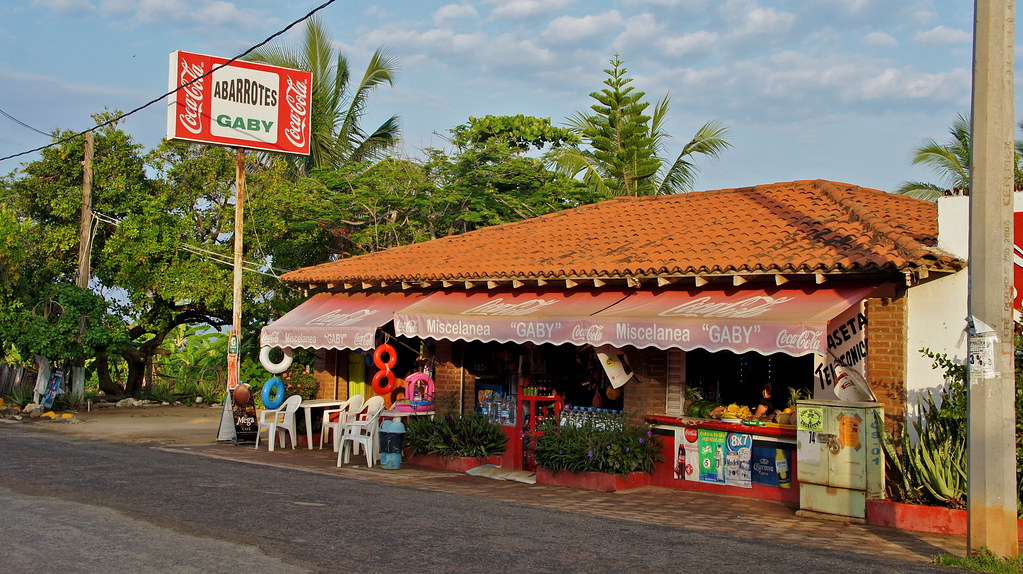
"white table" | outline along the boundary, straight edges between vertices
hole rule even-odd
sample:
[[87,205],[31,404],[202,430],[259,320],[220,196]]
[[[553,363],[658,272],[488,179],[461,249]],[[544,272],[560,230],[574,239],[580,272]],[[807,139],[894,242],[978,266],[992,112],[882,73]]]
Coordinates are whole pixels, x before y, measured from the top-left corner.
[[425,411],[409,412],[392,409],[386,409],[381,412],[380,417],[381,420],[388,418],[405,418],[415,416],[429,416],[432,420],[435,414],[434,410]]
[[332,407],[338,407],[346,403],[347,399],[340,400],[336,399],[312,399],[310,400],[303,400],[300,405],[304,412],[306,426],[307,444],[309,449],[312,449],[313,440],[312,411],[315,408],[319,408],[324,409]]

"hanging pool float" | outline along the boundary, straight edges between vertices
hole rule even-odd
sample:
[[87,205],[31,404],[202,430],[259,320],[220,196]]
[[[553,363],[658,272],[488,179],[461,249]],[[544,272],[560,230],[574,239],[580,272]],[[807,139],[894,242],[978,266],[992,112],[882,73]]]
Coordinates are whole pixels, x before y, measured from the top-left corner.
[[283,403],[285,399],[285,387],[283,381],[278,377],[270,377],[263,386],[261,395],[262,401],[265,407],[272,410],[280,407]]
[[272,347],[268,346],[262,346],[259,355],[260,362],[264,369],[273,374],[279,374],[288,370],[292,363],[293,359],[293,348],[282,348],[284,356],[280,363],[273,363],[269,357]]

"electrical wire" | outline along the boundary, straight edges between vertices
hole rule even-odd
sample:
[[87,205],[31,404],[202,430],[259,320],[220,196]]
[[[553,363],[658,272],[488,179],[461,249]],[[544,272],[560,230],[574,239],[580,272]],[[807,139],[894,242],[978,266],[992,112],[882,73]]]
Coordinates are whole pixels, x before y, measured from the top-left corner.
[[40,151],[52,147],[57,146],[81,136],[85,134],[115,123],[163,100],[169,96],[211,75],[220,69],[227,66],[240,59],[285,33],[295,26],[309,18],[316,13],[334,3],[337,0],[328,0],[309,12],[304,16],[250,48],[244,52],[219,65],[215,66],[209,71],[146,103],[130,111],[85,130],[44,146],[0,158],[0,162]]
[[29,125],[8,113],[2,109],[0,109],[0,114],[6,117],[16,123],[28,129],[48,137],[52,137],[53,134],[45,132],[34,127]]

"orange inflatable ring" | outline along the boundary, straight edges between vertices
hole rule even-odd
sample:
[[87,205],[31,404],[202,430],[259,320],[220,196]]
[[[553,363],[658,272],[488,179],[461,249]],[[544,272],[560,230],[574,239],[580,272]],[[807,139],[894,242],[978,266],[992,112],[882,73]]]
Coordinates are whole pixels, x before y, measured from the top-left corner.
[[[393,391],[397,386],[397,381],[393,372],[388,369],[377,371],[373,377],[371,385],[375,393],[379,395],[386,395]],[[384,386],[381,381],[386,378],[388,383]]]
[[[397,362],[397,354],[395,348],[388,344],[384,343],[376,347],[373,357],[374,363],[380,370],[392,370],[395,366]],[[387,360],[382,359],[385,353],[387,356]]]

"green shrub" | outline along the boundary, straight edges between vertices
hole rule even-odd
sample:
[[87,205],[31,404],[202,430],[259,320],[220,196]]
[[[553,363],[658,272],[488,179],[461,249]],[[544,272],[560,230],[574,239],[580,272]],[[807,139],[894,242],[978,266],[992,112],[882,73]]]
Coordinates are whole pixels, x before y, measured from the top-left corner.
[[561,426],[553,419],[547,419],[537,429],[541,434],[536,439],[534,454],[537,465],[555,473],[562,470],[575,472],[588,471],[625,475],[636,472],[652,472],[656,463],[662,461],[660,437],[654,436],[648,424],[626,424],[620,415],[603,413],[577,426],[569,425]]
[[414,454],[433,454],[448,457],[471,457],[479,459],[503,454],[507,446],[507,438],[498,426],[490,423],[486,417],[478,413],[465,414],[457,413],[449,413],[432,419],[425,417],[409,417],[404,438],[404,447]]

